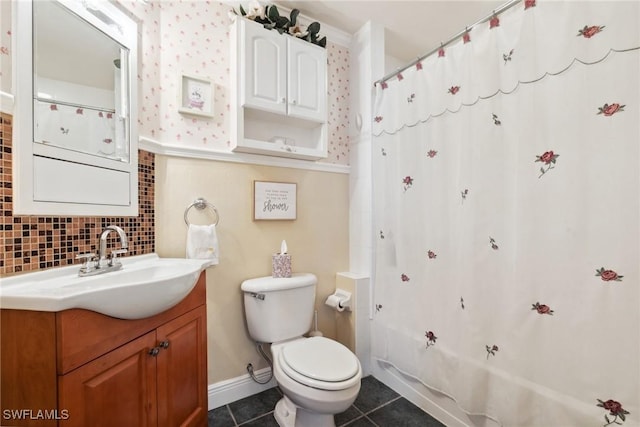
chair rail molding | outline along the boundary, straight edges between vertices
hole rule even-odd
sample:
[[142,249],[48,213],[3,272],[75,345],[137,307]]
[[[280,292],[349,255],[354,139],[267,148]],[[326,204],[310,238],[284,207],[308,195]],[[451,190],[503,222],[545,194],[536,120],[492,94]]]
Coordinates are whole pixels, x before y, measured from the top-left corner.
[[188,158],[221,161],[279,167],[300,169],[324,172],[350,174],[350,165],[345,165],[294,159],[276,157],[211,149],[207,149],[189,146],[172,144],[158,141],[147,137],[139,137],[139,149],[141,149],[155,154],[167,156]]

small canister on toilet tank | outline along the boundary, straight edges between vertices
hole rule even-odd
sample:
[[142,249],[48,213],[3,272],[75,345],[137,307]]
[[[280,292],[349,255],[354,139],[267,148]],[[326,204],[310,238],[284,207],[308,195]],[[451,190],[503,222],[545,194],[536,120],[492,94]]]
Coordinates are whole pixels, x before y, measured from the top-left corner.
[[272,255],[272,278],[291,278],[291,255],[284,253],[277,253]]

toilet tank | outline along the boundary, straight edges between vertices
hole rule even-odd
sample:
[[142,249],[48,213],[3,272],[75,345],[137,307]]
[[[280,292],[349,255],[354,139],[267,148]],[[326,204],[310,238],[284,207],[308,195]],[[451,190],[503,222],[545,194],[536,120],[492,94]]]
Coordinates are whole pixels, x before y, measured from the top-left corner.
[[307,273],[294,274],[289,278],[274,278],[270,276],[246,280],[242,283],[241,288],[244,294],[244,306],[248,330],[254,341],[265,343],[274,343],[301,336],[310,330],[314,309],[317,279],[315,275]]

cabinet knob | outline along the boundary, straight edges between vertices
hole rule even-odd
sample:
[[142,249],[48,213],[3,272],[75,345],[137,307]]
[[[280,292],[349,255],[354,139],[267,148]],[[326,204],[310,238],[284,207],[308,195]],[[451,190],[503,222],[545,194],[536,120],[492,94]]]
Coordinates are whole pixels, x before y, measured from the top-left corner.
[[159,354],[160,350],[160,348],[158,347],[154,347],[150,349],[148,353],[149,355],[155,357]]
[[163,349],[168,349],[170,344],[171,343],[167,340],[166,340],[159,342],[159,347],[161,347]]
[[281,98],[281,103],[285,103],[286,102],[286,98],[284,97]]
[[294,98],[294,101],[293,99],[291,103],[294,105],[298,104],[297,103],[297,102]]

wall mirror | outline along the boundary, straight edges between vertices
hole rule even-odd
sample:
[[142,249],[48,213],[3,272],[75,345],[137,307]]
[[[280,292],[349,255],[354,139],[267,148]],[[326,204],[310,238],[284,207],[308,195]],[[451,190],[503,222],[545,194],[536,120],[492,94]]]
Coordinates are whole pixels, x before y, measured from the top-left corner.
[[47,1],[33,2],[34,86],[34,141],[43,144],[50,144],[63,148],[128,162],[129,150],[125,125],[126,118],[125,109],[128,98],[126,84],[128,49],[57,2]]
[[18,33],[14,66],[15,86],[14,122],[16,130],[14,149],[14,214],[98,215],[137,215],[137,23],[115,5],[105,1],[71,0],[44,0],[15,2],[14,28]]

